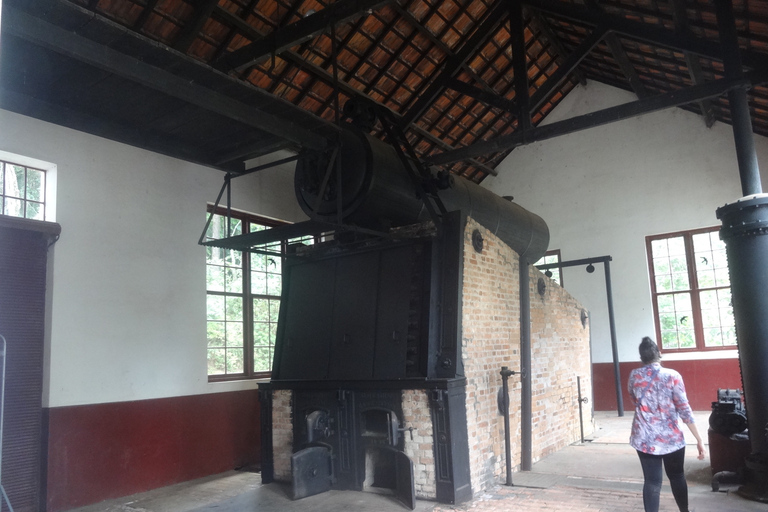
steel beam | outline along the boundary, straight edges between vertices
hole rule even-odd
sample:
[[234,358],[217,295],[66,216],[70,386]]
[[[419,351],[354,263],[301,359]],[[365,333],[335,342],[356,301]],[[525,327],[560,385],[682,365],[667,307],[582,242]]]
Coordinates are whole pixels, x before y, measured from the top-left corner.
[[239,71],[259,63],[271,55],[280,53],[317,36],[330,26],[347,22],[372,10],[378,9],[393,0],[340,0],[319,11],[273,32],[258,40],[229,54],[222,56],[214,65],[217,69],[227,72],[234,70]]
[[196,8],[194,17],[184,25],[179,35],[171,46],[178,51],[185,53],[189,48],[203,27],[205,23],[210,17],[219,0],[204,0]]
[[635,93],[641,99],[645,98],[650,95],[642,83],[634,67],[628,57],[617,35],[613,33],[608,33],[605,39],[613,57],[616,62]]
[[491,9],[487,12],[484,19],[476,28],[472,35],[457,53],[446,58],[439,75],[434,79],[430,85],[418,98],[402,117],[402,126],[407,126],[414,122],[435,100],[444,89],[448,79],[453,77],[474,52],[491,37],[493,31],[506,16],[507,6],[505,2],[500,1]]
[[613,107],[543,126],[533,128],[526,134],[517,132],[491,140],[479,142],[469,146],[440,154],[426,160],[429,164],[442,165],[486,154],[509,150],[522,145],[555,137],[669,108],[721,95],[732,89],[749,87],[749,79],[739,80],[720,79],[716,81],[675,91]]
[[518,122],[518,130],[528,131],[532,125],[531,121],[529,88],[528,83],[527,57],[525,45],[525,22],[521,0],[509,0],[509,13],[510,33],[515,94],[516,111]]
[[[710,59],[718,60],[722,58],[720,45],[717,41],[686,35],[680,35],[670,30],[646,23],[634,21],[623,17],[602,12],[595,12],[585,7],[572,3],[568,3],[557,0],[523,0],[526,5],[543,13],[577,22],[582,25],[597,26],[603,23],[609,30],[635,39],[678,50],[691,52]],[[742,51],[742,63],[746,66],[755,70],[768,69],[768,55],[756,52]]]
[[[735,89],[728,92],[728,100],[731,112],[732,123],[743,196],[761,193],[762,189],[746,89]],[[732,80],[738,80],[743,76],[738,39],[732,8],[731,0],[715,0],[719,33],[722,44],[725,77]]]
[[[671,0],[676,32],[681,35],[689,35],[689,30],[688,18],[684,0]],[[704,79],[700,61],[698,56],[685,50],[684,56],[691,80],[694,85],[704,83]],[[711,101],[707,100],[701,100],[698,104],[707,127],[711,127],[715,123],[715,118],[712,106]]]
[[[530,11],[531,20],[534,25],[538,25],[539,30],[544,34],[557,53],[557,60],[561,61],[560,65],[565,64],[567,55],[569,54],[547,20],[538,12],[534,10]],[[583,73],[578,68],[574,68],[573,73],[581,84],[586,86],[586,79]]]
[[531,98],[531,112],[534,113],[540,109],[543,104],[547,101],[577,67],[581,62],[603,38],[607,31],[606,27],[601,25],[595,28],[592,32],[565,60],[541,87],[538,88]]
[[449,78],[446,82],[446,87],[450,89],[507,112],[515,114],[517,109],[517,105],[514,101],[509,100],[494,92],[487,92],[472,85],[455,78]]
[[321,150],[330,145],[327,138],[306,130],[302,127],[210,89],[115,50],[10,7],[6,6],[3,13],[6,18],[5,29],[6,33],[82,62],[223,116],[285,139],[308,149]]

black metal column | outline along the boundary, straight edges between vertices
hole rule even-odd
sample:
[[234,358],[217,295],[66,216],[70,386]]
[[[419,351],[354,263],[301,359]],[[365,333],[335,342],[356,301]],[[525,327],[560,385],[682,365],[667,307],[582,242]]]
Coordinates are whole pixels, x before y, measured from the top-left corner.
[[612,295],[612,285],[610,271],[610,259],[604,260],[604,266],[606,289],[608,312],[614,370],[617,401],[617,410],[619,418],[624,416],[624,410],[621,378],[618,351],[618,347],[615,323],[614,309]]
[[[744,196],[761,193],[762,189],[749,108],[746,88],[738,88],[728,91],[728,97],[731,113],[742,191]],[[715,0],[719,33],[723,50],[723,64],[726,78],[739,79],[743,77],[743,73],[736,29],[731,0]]]
[[768,296],[765,292],[768,288],[768,196],[762,195],[741,200],[718,209],[717,214],[722,221],[721,236],[726,244],[742,380],[748,420],[751,454],[747,459],[746,483],[738,492],[749,499],[768,502]]
[[529,264],[524,258],[520,258],[519,266],[520,302],[520,346],[521,370],[521,470],[529,472],[532,468],[532,396],[531,373],[531,332],[530,309],[530,289]]
[[[752,454],[746,459],[745,483],[738,491],[743,497],[768,503],[768,296],[765,292],[768,286],[768,196],[763,195],[756,154],[746,90],[738,89],[728,92],[742,191],[744,198],[718,209],[717,216],[722,222],[720,235],[726,246],[731,284],[732,299]],[[743,73],[731,0],[715,0],[726,77],[741,77]]]

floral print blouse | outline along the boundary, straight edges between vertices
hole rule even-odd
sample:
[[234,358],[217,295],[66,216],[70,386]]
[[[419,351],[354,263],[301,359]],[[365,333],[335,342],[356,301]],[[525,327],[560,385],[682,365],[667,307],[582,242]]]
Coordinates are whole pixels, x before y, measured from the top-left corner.
[[678,424],[678,416],[686,423],[694,423],[694,418],[686,394],[682,376],[675,370],[664,368],[656,362],[631,371],[627,388],[635,406],[635,411],[630,439],[630,445],[637,450],[649,454],[662,455],[676,451],[685,446],[684,435]]

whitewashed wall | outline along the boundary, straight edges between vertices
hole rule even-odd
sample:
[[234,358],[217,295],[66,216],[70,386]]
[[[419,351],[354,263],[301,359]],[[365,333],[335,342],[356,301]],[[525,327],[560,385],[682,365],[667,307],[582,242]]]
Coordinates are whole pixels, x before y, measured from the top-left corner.
[[[498,167],[499,175],[485,180],[482,184],[499,195],[512,195],[517,203],[539,215],[548,223],[551,234],[550,249],[560,249],[564,260],[610,255],[614,305],[620,360],[637,361],[637,347],[643,335],[655,336],[644,236],[719,225],[714,212],[717,208],[742,196],[731,126],[718,123],[708,130],[700,116],[677,108],[587,130],[515,149]],[[564,270],[564,286],[591,311],[594,362],[611,361],[610,336],[605,294],[605,279],[602,265],[596,265],[596,272],[588,275],[582,266]],[[579,86],[569,94],[547,119],[548,123],[635,100],[634,94],[592,81],[585,87]],[[768,190],[768,139],[756,136],[764,186]],[[687,354],[678,358],[736,357],[735,350],[727,353]],[[669,361],[676,356],[664,356]]]
[[[52,273],[50,333],[46,357],[44,406],[51,407],[178,396],[256,387],[254,382],[208,383],[206,361],[205,248],[196,245],[205,221],[206,204],[215,200],[224,178],[221,172],[0,110],[0,150],[56,164],[57,194],[56,221],[62,225],[61,239],[52,247]],[[294,198],[292,163],[287,167],[268,170],[233,180],[233,205],[243,210],[293,222],[305,219]]]

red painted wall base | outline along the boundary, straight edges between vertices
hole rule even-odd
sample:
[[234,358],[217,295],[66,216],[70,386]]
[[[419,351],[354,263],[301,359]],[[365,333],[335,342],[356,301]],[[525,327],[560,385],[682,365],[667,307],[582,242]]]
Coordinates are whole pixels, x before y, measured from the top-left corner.
[[54,512],[98,502],[218,473],[259,462],[260,454],[258,391],[243,391],[139,401],[52,408],[48,410],[47,510]]
[[[718,359],[708,360],[662,361],[663,366],[676,370],[682,375],[686,388],[687,395],[692,408],[697,411],[706,411],[711,410],[711,403],[717,400],[717,390],[725,388],[732,389],[743,389],[738,359]],[[594,405],[596,411],[617,411],[617,402],[613,363],[594,363],[593,370]],[[643,365],[639,362],[620,362],[621,385],[625,412],[632,412],[633,408],[627,390],[627,382],[630,371]]]

